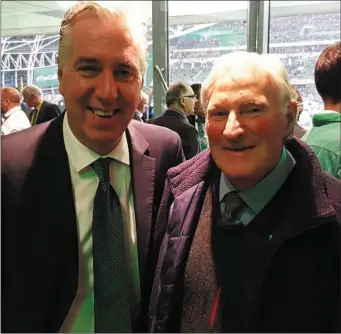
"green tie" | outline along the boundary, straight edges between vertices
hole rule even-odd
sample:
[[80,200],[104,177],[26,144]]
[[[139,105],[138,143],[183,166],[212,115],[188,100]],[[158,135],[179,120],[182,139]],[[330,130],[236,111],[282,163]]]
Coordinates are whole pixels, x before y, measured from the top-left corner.
[[131,324],[128,294],[127,268],[125,251],[124,228],[119,199],[110,182],[109,172],[110,158],[96,160],[92,166],[99,178],[99,183],[95,197],[94,203],[92,232],[93,236],[93,258],[94,280],[94,301],[95,333],[132,333]]
[[36,124],[38,116],[38,109],[35,108],[32,112],[31,123],[32,127],[33,126]]

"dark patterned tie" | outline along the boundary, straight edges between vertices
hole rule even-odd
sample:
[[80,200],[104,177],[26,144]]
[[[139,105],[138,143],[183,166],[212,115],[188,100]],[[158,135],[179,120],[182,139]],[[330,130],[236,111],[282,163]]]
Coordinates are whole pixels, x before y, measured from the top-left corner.
[[99,183],[94,202],[92,234],[93,234],[93,257],[94,279],[94,301],[95,333],[132,333],[128,294],[127,271],[123,221],[118,197],[110,183],[109,172],[110,158],[96,160],[92,166],[99,178]]
[[241,197],[234,191],[232,191],[225,195],[224,199],[225,205],[225,209],[222,213],[219,221],[219,225],[222,227],[229,227],[238,226],[242,224],[241,222],[236,222],[236,216],[241,208],[245,204]]

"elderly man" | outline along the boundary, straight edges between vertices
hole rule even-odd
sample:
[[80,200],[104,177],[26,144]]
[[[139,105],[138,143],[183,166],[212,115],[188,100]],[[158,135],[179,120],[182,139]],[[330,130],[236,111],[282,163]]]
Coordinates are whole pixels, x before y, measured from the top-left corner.
[[43,100],[43,94],[40,88],[34,85],[26,85],[22,90],[22,94],[24,99],[24,103],[26,103],[30,108],[34,108],[29,116],[30,120],[32,126],[51,120],[59,116],[60,112],[59,107],[55,104]]
[[14,88],[8,87],[6,88],[1,88],[1,114],[2,118],[1,129],[1,135],[8,135],[8,134],[23,130],[30,127],[30,123],[26,115],[22,109],[20,105],[21,101],[20,93]]
[[260,55],[253,53],[234,53],[222,57],[214,66],[202,89],[202,100],[206,113],[206,126],[210,149],[168,172],[165,189],[157,222],[157,234],[164,234],[164,223],[169,221],[163,243],[154,246],[161,249],[150,307],[151,331],[158,332],[336,332],[340,332],[340,181],[322,171],[316,157],[310,149],[300,141],[291,139],[296,109],[286,71],[280,60],[275,55]]
[[184,160],[179,136],[171,131],[131,120],[139,102],[146,65],[146,38],[135,16],[132,21],[123,12],[106,9],[96,2],[77,2],[66,12],[60,28],[58,75],[61,93],[65,100],[66,111],[60,117],[7,137],[2,142],[2,181],[2,332],[108,332],[147,331],[147,310],[152,284],[154,263],[152,249],[156,216],[162,194],[166,171]]
[[188,84],[181,82],[177,82],[170,86],[166,94],[166,100],[167,110],[160,116],[149,120],[149,123],[168,128],[178,133],[182,141],[182,146],[186,159],[190,159],[200,152],[199,140],[198,133],[194,126],[189,123],[187,116],[193,113],[195,104],[197,100],[192,88]]
[[138,121],[140,121],[145,122],[146,120],[146,118],[145,118],[148,113],[149,99],[148,94],[142,91],[141,92],[141,96],[139,104],[138,103],[137,109],[135,113],[133,118]]

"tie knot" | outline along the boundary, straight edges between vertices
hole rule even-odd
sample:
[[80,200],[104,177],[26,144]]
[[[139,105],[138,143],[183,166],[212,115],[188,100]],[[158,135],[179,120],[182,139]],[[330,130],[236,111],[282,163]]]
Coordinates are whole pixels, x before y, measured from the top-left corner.
[[102,182],[110,182],[109,170],[109,166],[112,159],[110,158],[100,158],[91,164],[91,165],[94,170],[96,173],[101,183]]
[[236,215],[241,208],[243,206],[244,202],[240,196],[234,191],[225,195],[224,199],[225,205],[225,209],[223,213],[223,215],[227,217],[228,221],[232,221],[236,219]]

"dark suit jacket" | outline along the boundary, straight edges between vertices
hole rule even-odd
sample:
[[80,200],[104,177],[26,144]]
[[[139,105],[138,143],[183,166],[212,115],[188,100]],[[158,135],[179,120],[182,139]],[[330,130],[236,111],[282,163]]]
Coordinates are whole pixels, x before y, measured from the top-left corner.
[[[58,332],[68,312],[76,294],[78,282],[78,241],[75,208],[68,159],[63,139],[62,126],[64,114],[54,120],[2,138],[1,178],[2,241],[2,332]],[[133,324],[134,331],[145,331],[147,327],[147,311],[154,272],[152,248],[154,241],[154,230],[157,213],[162,194],[166,172],[171,167],[177,165],[184,160],[179,136],[171,131],[132,120],[127,130],[127,135],[130,151],[138,244],[141,287],[141,313],[137,323]]]
[[[36,125],[41,123],[46,122],[55,118],[59,116],[60,115],[60,111],[59,107],[55,104],[48,102],[44,100],[41,107],[36,123]],[[29,117],[30,121],[31,122],[33,114],[33,112],[32,111]]]
[[157,125],[165,127],[170,129],[178,133],[182,141],[182,145],[185,157],[189,159],[193,157],[200,152],[200,148],[197,130],[189,122],[186,116],[179,111],[171,110],[166,110],[164,114],[158,117],[152,119],[148,121],[148,123]]

